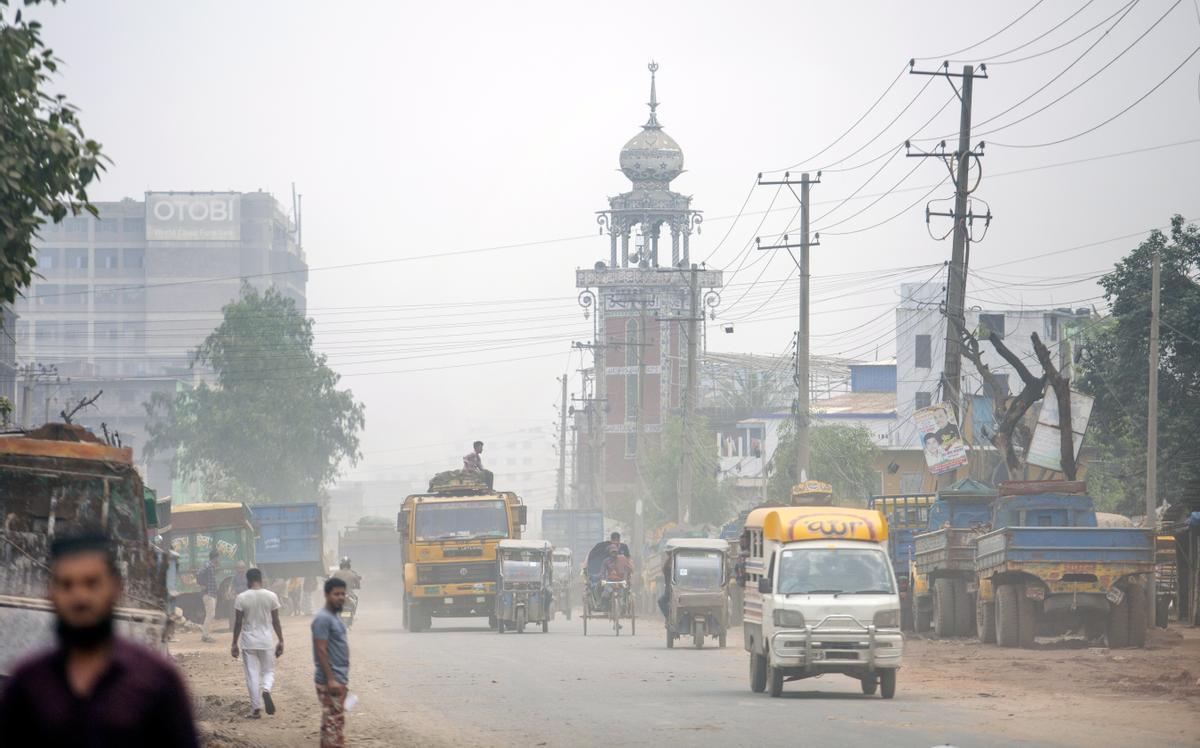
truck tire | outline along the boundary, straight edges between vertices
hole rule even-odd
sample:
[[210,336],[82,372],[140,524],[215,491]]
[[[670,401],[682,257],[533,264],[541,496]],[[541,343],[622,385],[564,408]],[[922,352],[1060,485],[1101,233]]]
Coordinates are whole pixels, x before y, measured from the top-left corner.
[[764,656],[751,652],[749,656],[750,690],[754,693],[762,693],[766,690],[767,678],[767,662]]
[[1130,636],[1129,626],[1130,622],[1129,608],[1130,598],[1128,590],[1122,590],[1126,594],[1119,605],[1110,605],[1108,616],[1106,637],[1108,646],[1112,648],[1121,648],[1129,646]]
[[917,597],[912,598],[912,605],[914,624],[914,629],[916,633],[927,633],[931,627],[931,620],[932,612],[928,607],[923,610]]
[[947,638],[955,635],[955,610],[956,612],[954,580],[946,578],[939,578],[934,581],[933,590],[933,628],[935,635],[939,638]]
[[782,693],[784,680],[782,671],[772,666],[768,662],[767,669],[767,682],[769,696],[776,698],[780,697]]
[[1129,623],[1128,646],[1136,648],[1144,648],[1146,643],[1148,624],[1148,613],[1145,590],[1141,585],[1131,584],[1126,589],[1129,612]]
[[1018,604],[1017,600],[1018,588],[1010,584],[1004,584],[995,587],[996,633],[996,641],[999,646],[1010,648],[1019,646],[1019,637]]
[[994,602],[985,602],[976,594],[976,632],[979,642],[988,644],[996,642],[996,615]]
[[1159,595],[1156,600],[1156,608],[1155,623],[1158,628],[1167,628],[1169,624],[1169,618],[1171,598],[1165,595]]
[[897,678],[897,669],[884,669],[879,671],[880,689],[882,698],[887,699],[892,699],[895,694]]
[[974,597],[967,589],[966,580],[956,579],[954,583],[955,606],[954,631],[956,636],[975,636],[975,622]]
[[1026,649],[1033,648],[1037,624],[1037,616],[1034,601],[1026,596],[1024,586],[1014,585],[1017,599],[1018,623],[1018,647]]

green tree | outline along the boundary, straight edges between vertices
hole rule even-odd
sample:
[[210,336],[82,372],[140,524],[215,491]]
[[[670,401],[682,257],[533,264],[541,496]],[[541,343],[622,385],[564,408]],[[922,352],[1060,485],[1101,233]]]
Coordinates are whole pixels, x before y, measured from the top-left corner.
[[240,298],[224,308],[224,321],[193,354],[193,365],[205,365],[215,372],[215,386],[205,384],[173,396],[157,395],[146,407],[150,416],[148,453],[174,450],[173,469],[178,476],[198,483],[208,499],[282,503],[319,500],[344,461],[354,465],[360,456],[358,432],[364,427],[364,410],[349,390],[337,390],[339,376],[326,365],[326,357],[313,351],[313,323],[298,312],[293,301],[272,288],[262,293],[244,284]]
[[[0,149],[0,229],[3,233],[3,251],[0,255],[0,303],[10,303],[30,284],[36,263],[31,242],[47,218],[57,223],[69,214],[97,213],[88,199],[86,188],[104,167],[99,144],[84,137],[76,111],[62,95],[49,92],[50,81],[60,62],[42,42],[40,23],[24,19],[19,9],[9,18],[9,0],[0,0],[0,130],[3,134]],[[25,5],[37,4],[40,0],[24,0]]]
[[[873,463],[877,450],[870,433],[865,427],[834,424],[810,426],[810,467],[807,478],[823,481],[833,486],[835,499],[843,503],[858,503],[878,490],[879,478]],[[771,460],[772,466],[767,488],[768,499],[778,502],[786,502],[790,500],[792,486],[800,480],[796,470],[795,428],[789,421],[781,427],[778,445]]]
[[[668,420],[657,444],[648,445],[638,461],[638,468],[646,491],[643,501],[643,521],[648,529],[678,519],[679,477],[683,462],[684,438],[688,439],[693,449],[692,494],[690,520],[692,525],[715,525],[728,521],[736,512],[736,497],[731,486],[719,479],[718,462],[715,452],[716,436],[704,417],[697,415],[686,432],[682,419],[675,417]],[[631,523],[634,515],[634,506],[619,506],[611,509],[620,520]]]
[[1085,444],[1091,454],[1087,476],[1089,487],[1107,508],[1138,514],[1144,500],[1148,390],[1148,348],[1152,253],[1159,251],[1161,266],[1158,492],[1163,499],[1178,497],[1188,483],[1200,479],[1200,453],[1195,446],[1200,434],[1200,409],[1194,406],[1200,396],[1200,287],[1195,280],[1200,269],[1200,232],[1178,215],[1172,218],[1169,236],[1157,230],[1099,280],[1111,310],[1111,317],[1085,330],[1080,348],[1082,373],[1077,385],[1096,399]]

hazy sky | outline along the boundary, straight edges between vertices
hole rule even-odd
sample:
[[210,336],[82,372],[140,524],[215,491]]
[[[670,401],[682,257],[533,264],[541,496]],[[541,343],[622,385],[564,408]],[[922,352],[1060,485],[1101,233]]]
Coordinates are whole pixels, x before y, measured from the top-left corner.
[[[900,281],[926,281],[951,250],[926,232],[923,195],[947,174],[938,161],[883,157],[932,118],[925,137],[957,132],[958,105],[946,80],[904,75],[864,121],[824,154],[810,159],[857,120],[914,57],[942,56],[989,38],[1034,2],[514,3],[72,2],[39,11],[48,41],[65,61],[61,85],[114,162],[92,194],[103,201],[155,190],[269,190],[288,203],[293,180],[304,197],[304,244],[311,270],[307,296],[323,349],[367,407],[366,457],[356,474],[378,476],[432,453],[454,461],[467,445],[443,444],[480,423],[479,437],[554,420],[557,375],[580,368],[568,345],[592,334],[576,303],[573,270],[607,258],[607,239],[597,235],[594,212],[629,184],[617,169],[617,152],[646,119],[649,59],[658,60],[659,119],[684,150],[688,171],[672,184],[707,214],[702,235],[693,238],[693,257],[739,272],[723,295],[722,319],[737,320],[733,336],[710,327],[710,349],[780,353],[795,328],[796,282],[783,283],[792,261],[741,251],[757,232],[772,237],[785,228],[796,202],[784,192],[759,228],[774,188],[754,189],[742,218],[733,224],[758,171],[794,166],[866,166],[825,175],[813,192],[814,227],[829,227],[813,257],[813,352],[888,357],[894,351],[894,306]],[[1043,2],[1008,30],[956,57],[1010,60],[1049,50],[1112,18],[1059,51],[989,68],[990,79],[975,82],[974,119],[988,146],[978,191],[996,217],[984,242],[972,246],[972,267],[979,270],[969,305],[1087,305],[1099,292],[1091,279],[1138,242],[1130,239],[988,269],[995,265],[1166,225],[1171,214],[1200,215],[1200,143],[1016,174],[1006,173],[1200,138],[1200,54],[1121,119],[1070,142],[1039,148],[999,147],[1058,141],[1102,123],[1148,92],[1200,45],[1200,6],[1185,0],[1126,54],[1125,50],[1171,7],[1171,0],[1140,0],[1121,16],[1129,0]],[[869,227],[920,201],[909,211],[880,227],[840,237],[831,233]],[[1063,100],[1035,113],[1119,57],[1112,65]],[[505,245],[523,245],[468,255],[437,255]],[[873,201],[916,169],[899,192]],[[1078,279],[1076,285],[1030,285]],[[946,184],[929,198],[953,194]]]

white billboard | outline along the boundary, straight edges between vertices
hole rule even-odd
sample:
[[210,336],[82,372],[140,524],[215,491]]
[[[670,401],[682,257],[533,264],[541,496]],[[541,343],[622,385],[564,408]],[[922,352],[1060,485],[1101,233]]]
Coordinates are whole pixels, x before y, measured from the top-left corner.
[[[1057,397],[1052,387],[1047,383],[1037,421],[1027,453],[1027,462],[1056,472],[1062,472],[1061,456],[1062,454],[1060,421]],[[1071,390],[1070,395],[1070,405],[1072,425],[1072,438],[1076,459],[1079,454],[1094,402],[1094,398]]]
[[240,195],[236,193],[188,193],[152,192],[146,194],[146,240],[151,241],[239,241],[241,224],[240,209]]

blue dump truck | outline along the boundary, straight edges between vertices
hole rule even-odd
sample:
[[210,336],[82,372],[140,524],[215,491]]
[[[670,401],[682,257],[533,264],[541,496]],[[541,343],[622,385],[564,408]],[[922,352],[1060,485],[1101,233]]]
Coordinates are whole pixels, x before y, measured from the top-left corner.
[[971,479],[965,479],[939,492],[926,514],[925,528],[912,534],[908,559],[909,597],[903,603],[917,632],[932,631],[939,637],[974,636],[976,625],[974,538],[991,527],[992,505],[997,495],[996,490]]
[[868,499],[868,508],[882,513],[887,520],[889,532],[887,548],[896,578],[898,590],[902,602],[901,613],[902,629],[910,631],[914,629],[913,610],[909,600],[911,592],[911,577],[910,568],[914,547],[913,539],[915,534],[926,530],[928,526],[928,514],[937,497],[933,494],[906,494],[902,495],[883,495],[873,496]]
[[1155,559],[1155,532],[1150,528],[1098,527],[1094,505],[1082,482],[1055,481],[1003,483],[993,509],[992,530],[975,539],[975,562],[980,640],[1008,647],[1032,647],[1035,635],[1058,635],[1081,630],[1090,640],[1105,636],[1109,647],[1144,647],[1148,623],[1147,586],[1153,578]]
[[255,531],[255,563],[267,577],[274,579],[297,577],[320,577],[326,574],[323,549],[323,518],[321,506],[316,503],[298,503],[300,504],[250,506],[251,521]]

